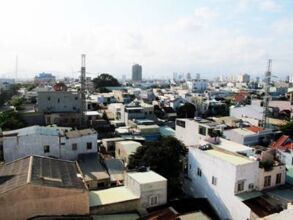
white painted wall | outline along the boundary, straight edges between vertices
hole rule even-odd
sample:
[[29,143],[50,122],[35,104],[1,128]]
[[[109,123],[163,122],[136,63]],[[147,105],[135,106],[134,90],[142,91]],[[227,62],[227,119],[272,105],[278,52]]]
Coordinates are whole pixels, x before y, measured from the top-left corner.
[[167,203],[167,180],[161,181],[156,181],[144,184],[140,184],[134,179],[128,175],[126,175],[125,182],[126,187],[130,189],[132,192],[140,197],[140,206],[144,208],[148,208],[151,207],[150,202],[150,197],[154,196],[158,196],[158,201],[157,206],[162,205]]
[[[63,137],[55,136],[44,135],[34,134],[18,136],[3,137],[3,146],[4,158],[6,162],[11,161],[30,155],[53,156],[57,158],[65,159],[70,160],[77,160],[78,154],[82,153],[93,152],[97,152],[97,134],[67,139]],[[45,154],[44,150],[44,146],[49,144],[50,148],[50,152]],[[92,149],[87,151],[86,145],[87,141],[92,143]],[[77,143],[78,147],[76,151],[72,151],[72,143]],[[64,145],[60,143],[65,143]]]
[[[258,163],[257,161],[242,165],[236,166],[225,161],[221,160],[206,153],[206,152],[196,148],[189,148],[188,159],[189,167],[188,172],[188,176],[191,180],[190,184],[190,191],[194,197],[204,197],[208,199],[222,219],[243,219],[245,220],[250,218],[250,209],[235,196],[236,189],[238,180],[245,180],[244,191],[248,191],[248,185],[251,183],[256,184],[257,180],[257,175]],[[212,184],[212,178],[213,176],[217,178],[217,184],[216,186]],[[200,168],[202,172],[201,177],[197,175],[197,169]]]

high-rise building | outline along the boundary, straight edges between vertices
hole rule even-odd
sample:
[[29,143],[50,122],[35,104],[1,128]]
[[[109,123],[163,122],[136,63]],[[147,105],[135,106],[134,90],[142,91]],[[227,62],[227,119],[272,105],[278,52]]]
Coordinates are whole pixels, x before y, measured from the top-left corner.
[[248,74],[242,74],[238,76],[238,82],[244,83],[248,83],[250,80],[250,75]]
[[200,80],[200,73],[197,73],[196,76],[196,80]]
[[134,64],[132,67],[132,81],[142,81],[142,66],[138,64]]
[[191,80],[191,75],[192,74],[188,73],[186,75],[186,80]]

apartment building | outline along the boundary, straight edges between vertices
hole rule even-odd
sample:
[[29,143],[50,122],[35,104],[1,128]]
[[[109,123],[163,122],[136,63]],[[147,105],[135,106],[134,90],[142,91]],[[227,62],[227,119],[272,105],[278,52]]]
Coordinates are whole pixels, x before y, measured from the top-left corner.
[[72,160],[76,160],[79,154],[84,153],[88,153],[97,152],[97,135],[96,131],[91,129],[77,130],[70,130],[70,128],[52,127],[32,126],[21,129],[3,132],[3,148],[4,160],[7,162],[20,158],[31,155],[35,155],[48,156],[63,159]]

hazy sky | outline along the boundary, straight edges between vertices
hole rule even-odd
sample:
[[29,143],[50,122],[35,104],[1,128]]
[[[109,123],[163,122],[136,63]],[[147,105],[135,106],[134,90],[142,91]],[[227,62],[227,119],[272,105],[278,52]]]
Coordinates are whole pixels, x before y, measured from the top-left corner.
[[143,67],[143,77],[149,77],[172,76],[173,72],[182,72],[201,73],[203,78],[210,78],[222,74],[234,74],[246,72],[255,75],[265,73],[267,58],[273,58],[273,74],[281,76],[293,74],[293,0],[287,0],[117,0],[0,0],[0,77],[15,77],[16,56],[18,56],[18,78],[30,77],[39,72],[51,72],[59,76],[77,76],[80,68],[80,54],[87,53],[87,71],[93,73],[108,72],[120,78],[122,74],[130,75],[132,63],[140,63]]

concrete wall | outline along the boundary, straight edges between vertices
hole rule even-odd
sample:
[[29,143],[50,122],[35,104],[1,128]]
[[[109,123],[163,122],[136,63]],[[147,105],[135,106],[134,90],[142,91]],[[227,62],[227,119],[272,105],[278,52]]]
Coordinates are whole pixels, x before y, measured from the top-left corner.
[[[34,154],[36,155],[47,156],[51,156],[58,157],[58,159],[60,155],[59,140],[59,136],[55,136],[35,135],[28,135],[24,136],[18,136],[4,137],[3,140],[4,159],[7,162],[23,157]],[[49,144],[50,148],[50,152],[45,154],[44,150],[44,146]]]
[[[61,158],[63,159],[72,160],[76,160],[78,155],[78,154],[85,153],[92,153],[97,152],[97,134],[91,134],[93,135],[89,135],[80,137],[65,139],[65,146],[62,146],[61,149]],[[91,143],[92,145],[92,149],[88,150],[87,147],[87,143]],[[72,150],[72,144],[77,144],[77,150]]]
[[140,197],[140,199],[139,203],[140,207],[147,208],[152,207],[150,203],[150,197],[155,196],[157,196],[158,200],[158,202],[156,205],[152,205],[155,206],[162,205],[167,203],[167,181],[154,182],[143,184],[139,184],[136,180],[131,177],[127,175],[126,175],[125,179],[125,183],[126,187],[130,189],[132,192]]
[[[249,219],[251,211],[245,204],[241,202],[235,194],[238,180],[245,180],[244,192],[248,190],[248,185],[251,183],[256,184],[257,175],[257,169],[258,165],[257,162],[248,164],[247,165],[237,166],[211,156],[199,149],[193,148],[189,148],[188,159],[188,176],[191,180],[187,182],[189,192],[195,197],[203,197],[208,199],[218,213],[221,219]],[[217,185],[212,185],[212,177],[217,178]],[[201,176],[197,175],[198,168],[201,169]]]
[[[190,120],[176,119],[176,124],[175,135],[177,139],[183,142],[186,146],[195,145],[199,143],[198,135],[198,124],[196,123],[192,123],[192,121]],[[185,127],[178,125],[177,121],[184,121],[185,123]]]
[[62,91],[54,92],[56,91],[50,91],[48,92],[38,92],[38,111],[43,112],[79,112],[80,110],[80,106],[81,104],[79,94],[70,92]]
[[280,153],[280,158],[283,164],[284,163],[285,165],[292,166],[293,164],[293,155],[292,150],[289,154],[289,152],[281,151],[283,150],[278,150],[279,155]]
[[90,214],[109,214],[124,213],[136,211],[139,205],[139,200],[137,199],[133,200],[117,203],[107,205],[103,205],[95,207],[90,207]]
[[[6,162],[30,155],[52,156],[58,158],[70,160],[76,160],[79,153],[84,153],[97,152],[97,136],[96,134],[74,138],[67,139],[63,137],[59,139],[59,136],[51,136],[43,135],[34,134],[30,135],[5,137],[3,139],[3,144],[4,158]],[[44,150],[44,146],[49,144],[50,148],[50,152],[45,154]],[[87,150],[87,142],[92,142],[92,150]],[[72,150],[72,143],[77,143],[77,150]]]
[[0,195],[0,219],[7,219],[11,220],[18,219],[26,219],[34,216],[43,215],[84,215],[89,214],[89,199],[87,190],[64,189],[51,187],[39,186],[31,184],[26,184],[24,186],[11,191],[9,191]]
[[[280,185],[281,185],[285,183],[286,173],[286,168],[283,164],[282,166],[280,166],[272,167],[274,168],[270,171],[265,171],[264,169],[260,168],[259,167],[258,174],[258,190],[261,190],[274,187]],[[266,187],[264,187],[264,182],[265,176],[271,176],[271,185]],[[279,184],[276,184],[276,175],[280,173],[282,174],[281,181]]]

